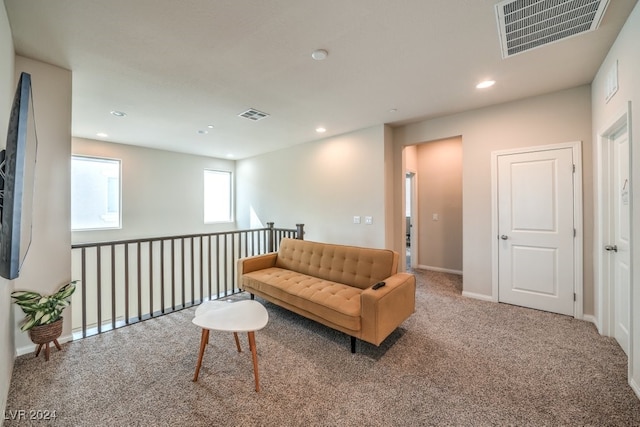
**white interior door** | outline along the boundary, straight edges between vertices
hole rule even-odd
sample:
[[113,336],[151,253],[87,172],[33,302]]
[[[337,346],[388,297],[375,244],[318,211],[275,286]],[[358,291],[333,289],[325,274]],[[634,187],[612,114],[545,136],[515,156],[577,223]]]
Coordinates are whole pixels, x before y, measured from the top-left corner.
[[628,133],[625,126],[621,131],[611,138],[612,160],[610,195],[611,206],[610,243],[604,247],[609,253],[611,267],[609,274],[614,295],[613,319],[614,327],[614,336],[624,351],[628,354],[629,346],[630,312],[630,197],[629,153]]
[[573,151],[570,147],[520,153],[499,155],[497,159],[498,201],[498,301],[568,315],[574,316],[574,280],[575,258],[573,241],[575,237],[574,224],[574,201],[573,186],[574,172]]

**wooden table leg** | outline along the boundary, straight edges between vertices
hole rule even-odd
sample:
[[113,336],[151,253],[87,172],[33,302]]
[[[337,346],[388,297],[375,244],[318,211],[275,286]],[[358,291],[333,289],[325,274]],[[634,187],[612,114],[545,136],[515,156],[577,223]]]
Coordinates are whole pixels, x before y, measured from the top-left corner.
[[201,342],[199,356],[197,363],[196,370],[194,375],[193,382],[197,381],[202,362],[205,349],[208,342],[209,336],[209,330],[204,328],[202,329]]
[[238,332],[234,332],[234,334],[235,341],[237,348],[238,352],[241,352],[241,348],[239,340],[237,333]]
[[[49,361],[50,351],[50,345],[51,341],[46,343],[38,345],[35,355],[35,357],[38,357],[40,353],[44,346],[45,361]],[[57,340],[58,339],[54,339],[52,342],[55,344],[56,348],[60,351],[62,350],[61,346]]]
[[256,392],[259,392],[259,377],[258,368],[257,353],[255,339],[255,333],[256,332],[252,331],[248,333],[248,338],[250,347],[252,354],[253,363],[255,380],[255,388]]
[[37,348],[37,350],[35,354],[35,357],[39,357],[37,356],[39,355],[41,350],[44,345],[45,344],[39,344]]

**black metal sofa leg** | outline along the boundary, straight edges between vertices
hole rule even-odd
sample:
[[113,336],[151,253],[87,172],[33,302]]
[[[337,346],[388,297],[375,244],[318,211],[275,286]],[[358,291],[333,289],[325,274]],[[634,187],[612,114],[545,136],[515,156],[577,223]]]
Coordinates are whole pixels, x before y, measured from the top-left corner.
[[351,337],[351,353],[356,353],[356,338],[352,336]]

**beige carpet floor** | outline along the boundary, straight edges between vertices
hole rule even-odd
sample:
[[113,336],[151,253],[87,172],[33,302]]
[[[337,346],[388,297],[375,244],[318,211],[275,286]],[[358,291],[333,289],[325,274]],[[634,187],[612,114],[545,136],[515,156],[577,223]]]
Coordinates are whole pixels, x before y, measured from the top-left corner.
[[[64,345],[62,353],[53,349],[50,361],[28,355],[16,359],[5,415],[4,426],[43,425],[72,426],[607,426],[640,426],[640,402],[627,383],[627,358],[613,339],[600,336],[592,324],[569,317],[506,305],[462,298],[459,276],[415,270],[418,281],[416,312],[379,347],[358,342],[356,354],[350,354],[349,337],[265,302],[270,318],[267,327],[256,333],[262,390],[254,392],[252,364],[245,335],[242,354],[236,351],[232,334],[212,332],[198,383],[191,382],[197,358],[200,332],[191,322],[194,308]],[[14,417],[24,411],[26,416],[55,412],[55,420],[31,422]],[[233,298],[248,298],[244,293]]]

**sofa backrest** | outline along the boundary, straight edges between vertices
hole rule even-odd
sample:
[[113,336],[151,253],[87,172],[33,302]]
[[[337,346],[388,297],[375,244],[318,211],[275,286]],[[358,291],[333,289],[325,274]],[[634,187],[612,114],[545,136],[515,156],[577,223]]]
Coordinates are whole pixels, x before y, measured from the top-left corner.
[[285,238],[281,241],[276,262],[276,267],[283,268],[316,277],[364,289],[397,273],[399,254],[389,249],[377,249],[315,242],[310,241]]

